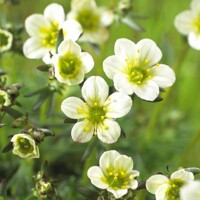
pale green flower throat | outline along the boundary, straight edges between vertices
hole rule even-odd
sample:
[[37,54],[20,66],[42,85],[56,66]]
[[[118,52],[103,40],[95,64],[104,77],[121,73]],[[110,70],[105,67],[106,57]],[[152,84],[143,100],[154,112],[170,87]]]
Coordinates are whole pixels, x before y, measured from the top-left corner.
[[96,31],[98,27],[99,21],[99,16],[92,11],[93,10],[86,9],[84,10],[82,10],[78,13],[77,20],[82,26],[84,30],[89,31]]
[[8,41],[9,37],[3,33],[1,31],[0,33],[0,48],[5,46],[8,45]]
[[34,149],[32,145],[28,139],[24,138],[19,138],[17,139],[17,143],[19,146],[19,151],[24,154],[32,153]]
[[179,191],[182,185],[183,185],[183,181],[179,180],[175,180],[177,179],[173,180],[170,180],[170,186],[171,186],[167,192],[168,196],[168,200],[180,200]]
[[79,71],[79,70],[81,67],[81,61],[74,55],[70,53],[68,53],[63,56],[59,58],[59,64],[58,62],[59,71],[62,77],[63,76],[65,78],[72,78],[76,76]]
[[131,182],[134,178],[134,175],[130,173],[127,173],[126,171],[119,169],[117,171],[112,169],[113,168],[111,168],[107,170],[106,180],[102,180],[107,183],[108,183],[110,187],[116,190],[117,189],[123,189],[127,188],[127,187]]

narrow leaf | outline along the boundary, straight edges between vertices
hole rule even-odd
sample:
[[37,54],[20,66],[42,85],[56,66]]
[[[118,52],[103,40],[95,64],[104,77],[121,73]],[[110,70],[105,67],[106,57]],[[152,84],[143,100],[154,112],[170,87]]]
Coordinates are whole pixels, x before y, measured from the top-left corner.
[[9,142],[4,148],[2,151],[2,153],[5,153],[9,151],[13,148],[13,146],[12,142]]
[[40,71],[47,72],[48,72],[49,68],[53,67],[50,65],[41,65],[36,68]]
[[46,89],[47,91],[47,87],[43,87],[45,88],[42,88],[33,92],[26,94],[25,97],[31,97],[38,94],[43,93]]
[[60,29],[60,31],[59,31],[56,43],[56,53],[58,53],[58,47],[63,40],[64,39],[63,30],[64,29]]
[[76,123],[78,121],[76,119],[66,118],[64,121],[64,123]]
[[4,111],[8,114],[15,119],[23,116],[24,115],[20,112],[10,107],[4,106],[3,107],[3,111]]

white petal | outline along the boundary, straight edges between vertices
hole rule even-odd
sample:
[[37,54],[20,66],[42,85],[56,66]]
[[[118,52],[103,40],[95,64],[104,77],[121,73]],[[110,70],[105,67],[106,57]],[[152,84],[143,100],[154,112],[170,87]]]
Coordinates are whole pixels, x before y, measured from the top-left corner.
[[153,101],[154,100],[158,97],[159,93],[159,89],[158,85],[154,82],[150,80],[147,81],[141,85],[135,85],[134,87],[134,91],[136,95],[142,99],[149,101]]
[[157,190],[161,185],[166,184],[170,181],[169,180],[166,176],[162,175],[155,175],[151,176],[148,180],[147,178],[146,184],[146,188],[150,193],[155,194]]
[[123,38],[116,40],[114,48],[115,54],[116,55],[120,57],[125,60],[126,58],[127,60],[127,58],[131,60],[136,57],[138,57],[138,54],[137,49],[135,43],[130,40]]
[[113,55],[114,56],[110,56],[103,61],[103,69],[108,78],[113,79],[114,75],[122,70],[127,64],[121,57]]
[[118,156],[115,160],[114,167],[115,169],[119,169],[125,171],[127,173],[129,173],[133,168],[133,162],[132,158],[125,155],[122,155]]
[[173,70],[168,66],[163,64],[158,64],[160,65],[157,65],[151,68],[150,70],[151,76],[152,74],[152,78],[151,80],[156,82],[157,83],[159,87],[164,88],[171,86],[175,81],[176,78]]
[[108,184],[102,180],[104,180],[105,179],[106,181],[106,177],[104,175],[100,167],[96,166],[92,166],[94,167],[90,167],[87,172],[87,175],[90,179],[92,184],[101,189],[105,189],[108,188]]
[[81,25],[76,21],[72,19],[68,19],[70,20],[65,21],[62,26],[62,28],[64,32],[64,38],[66,39],[70,39],[74,41],[76,41],[78,39],[82,32],[83,31]]
[[192,12],[197,13],[199,13],[200,11],[200,1],[198,0],[192,0],[191,4]]
[[95,10],[97,6],[96,7],[96,3],[95,0],[80,0],[82,1],[78,0],[73,0],[71,3],[71,7],[73,11],[77,11],[87,9]]
[[62,24],[64,22],[65,16],[64,10],[62,6],[56,3],[53,3],[49,5],[45,8],[44,13],[45,18],[46,18],[51,21],[54,22],[59,22],[57,23]]
[[106,116],[113,118],[119,118],[127,114],[130,110],[132,106],[132,101],[130,97],[129,96],[119,92],[114,92],[116,93],[111,94],[106,101],[104,105],[106,105]]
[[99,125],[97,128],[97,135],[98,137],[102,142],[110,144],[116,142],[118,139],[120,135],[121,131],[119,124],[116,122],[115,121],[106,119],[105,121],[104,119],[103,125]]
[[76,97],[69,97],[63,101],[61,105],[61,109],[66,116],[73,119],[78,119],[85,118],[87,116],[88,110],[88,106],[80,99]]
[[189,172],[183,169],[181,169],[177,171],[173,173],[172,172],[171,179],[177,179],[181,180],[185,182],[189,182],[194,180],[194,176],[192,172]]
[[162,53],[160,49],[157,46],[155,42],[149,39],[142,39],[137,43],[137,47],[139,51],[139,65],[143,67],[143,68],[146,67],[146,68],[151,67],[160,61],[161,57],[162,57]]
[[133,190],[137,188],[138,186],[138,181],[136,180],[132,180],[130,186],[131,189]]
[[112,193],[115,197],[116,199],[120,198],[125,195],[128,191],[127,189],[119,189],[115,190],[109,187],[110,188],[107,188],[108,191]]
[[34,14],[32,15],[27,18],[26,17],[25,23],[25,27],[27,32],[30,36],[39,37],[40,37],[40,32],[41,28],[49,27],[51,26],[49,21],[46,19],[45,19],[43,15],[39,14]]
[[116,89],[116,90],[125,94],[129,94],[130,95],[134,93],[134,85],[131,84],[128,80],[128,76],[125,74],[119,73],[115,75],[114,78],[114,86]]
[[62,41],[58,48],[58,53],[61,57],[62,56],[69,52],[72,54],[74,54],[78,56],[81,52],[81,48],[77,43],[72,40],[66,40]]
[[40,59],[47,55],[49,50],[41,46],[41,41],[36,38],[32,38],[32,37],[27,40],[26,41],[23,46],[23,52],[26,57],[30,59]]
[[181,187],[180,192],[180,194],[181,200],[199,200],[200,198],[200,181],[192,181],[194,182],[189,182],[191,183],[184,185],[186,186]]
[[190,32],[188,38],[189,45],[193,48],[197,50],[200,50],[200,35],[195,33],[196,32]]
[[174,24],[177,30],[184,35],[188,35],[192,30],[192,22],[193,16],[192,12],[188,10],[189,11],[184,11],[177,15],[175,19]]
[[169,185],[168,184],[165,184],[161,185],[158,189],[155,194],[156,196],[156,200],[169,200],[167,193],[168,189],[169,189]]
[[85,100],[90,106],[94,106],[94,103],[97,103],[99,105],[103,105],[105,101],[108,96],[109,88],[107,84],[104,79],[98,76],[93,76],[89,78],[88,78],[83,85],[82,90],[82,95]]
[[80,54],[80,60],[81,60],[84,67],[85,74],[86,73],[87,73],[92,70],[92,69],[94,66],[94,61],[92,57],[89,53],[83,52]]
[[102,26],[108,26],[112,24],[110,23],[112,23],[114,19],[114,15],[113,11],[104,9],[100,9],[99,8],[100,12],[101,19],[100,19],[102,24],[104,25]]
[[94,128],[86,121],[80,121],[82,122],[77,122],[73,127],[71,133],[72,138],[75,142],[84,143],[90,141],[92,139],[94,131]]
[[114,162],[117,157],[120,156],[120,153],[115,150],[109,150],[111,151],[107,151],[102,154],[99,161],[99,164],[101,168],[105,174],[107,173],[107,169],[111,167],[114,167]]

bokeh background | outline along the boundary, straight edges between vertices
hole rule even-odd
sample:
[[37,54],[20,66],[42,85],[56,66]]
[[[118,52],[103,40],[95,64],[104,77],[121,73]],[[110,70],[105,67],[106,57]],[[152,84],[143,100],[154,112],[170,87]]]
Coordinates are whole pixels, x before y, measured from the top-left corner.
[[[134,21],[142,27],[143,31],[135,30],[123,24],[113,23],[110,29],[110,37],[106,44],[101,46],[100,51],[95,51],[86,44],[85,49],[92,54],[95,61],[95,68],[86,76],[97,75],[103,76],[111,86],[111,81],[107,79],[102,69],[102,62],[107,56],[112,55],[115,41],[119,38],[129,38],[135,43],[144,38],[149,38],[155,41],[160,48],[163,54],[161,62],[170,66],[176,72],[176,81],[174,85],[161,94],[163,101],[154,103],[144,101],[138,98],[134,98],[133,106],[130,113],[118,121],[126,134],[126,138],[120,138],[117,143],[110,145],[104,144],[95,138],[87,144],[77,144],[72,141],[70,133],[73,124],[64,124],[65,117],[60,108],[61,102],[68,96],[80,96],[80,88],[76,86],[64,88],[62,95],[55,93],[52,113],[47,115],[49,107],[49,100],[45,101],[41,107],[33,112],[33,108],[39,96],[25,97],[26,94],[44,87],[48,81],[48,75],[37,70],[36,67],[44,63],[40,60],[29,60],[19,53],[13,52],[7,52],[0,56],[0,66],[7,74],[7,84],[20,83],[25,84],[21,91],[19,101],[23,107],[15,107],[16,109],[29,114],[30,121],[37,126],[46,127],[55,132],[55,137],[47,138],[40,146],[40,158],[33,160],[23,160],[9,152],[5,154],[0,153],[0,180],[5,179],[7,184],[8,199],[22,200],[27,198],[31,193],[31,189],[34,185],[33,177],[40,169],[42,164],[47,160],[49,165],[49,176],[56,180],[58,185],[58,194],[63,199],[76,200],[93,199],[82,195],[79,191],[81,187],[94,189],[86,175],[89,167],[98,164],[98,160],[103,151],[114,149],[133,158],[134,162],[134,168],[140,171],[139,182],[144,181],[150,176],[159,172],[169,175],[180,167],[200,167],[200,161],[200,92],[200,52],[192,49],[188,46],[187,39],[180,35],[174,27],[174,17],[182,11],[189,9],[190,0],[133,0],[133,11],[136,15]],[[0,27],[5,27],[5,23],[15,27],[23,27],[26,17],[34,13],[43,13],[44,7],[53,2],[59,3],[64,7],[66,14],[70,9],[70,0],[53,1],[49,0],[21,0],[18,5],[0,4]],[[11,129],[12,118],[8,116],[3,120],[8,125],[0,129],[0,145],[1,151],[9,141],[8,135],[19,133],[21,129]],[[143,190],[137,192],[136,200],[149,200],[156,198]],[[109,6],[118,0],[97,0],[97,5]],[[24,30],[21,35],[22,41],[26,40],[28,36]]]

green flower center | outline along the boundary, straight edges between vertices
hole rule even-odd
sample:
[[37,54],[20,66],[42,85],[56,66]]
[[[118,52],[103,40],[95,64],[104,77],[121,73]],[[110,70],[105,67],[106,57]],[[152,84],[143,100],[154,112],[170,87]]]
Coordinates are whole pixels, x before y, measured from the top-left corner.
[[180,198],[179,191],[182,186],[183,186],[184,182],[180,180],[174,179],[175,180],[170,180],[170,186],[171,186],[167,192],[168,196],[168,200],[180,200]]
[[49,48],[54,48],[56,44],[58,32],[59,32],[59,24],[56,22],[51,22],[51,26],[47,28],[45,27],[46,28],[41,28],[40,31],[42,39],[42,46]]
[[9,38],[6,34],[5,34],[2,32],[0,32],[0,48],[5,46],[9,44],[8,43],[9,41],[8,42]]
[[81,67],[81,62],[75,55],[68,53],[67,54],[61,57],[60,57],[58,65],[60,75],[65,78],[71,78],[75,77],[78,73]]
[[94,124],[98,124],[102,122],[105,118],[106,110],[104,107],[100,106],[97,105],[99,104],[95,102],[93,107],[90,107],[89,116],[89,120]]
[[109,184],[109,186],[115,190],[120,189],[124,189],[128,187],[128,184],[129,186],[131,182],[134,178],[133,174],[129,173],[127,173],[123,170],[114,171],[111,167],[111,169],[108,169],[108,174],[107,172],[106,180],[103,180]]
[[87,9],[89,10],[85,9],[87,10],[82,10],[78,13],[77,20],[82,26],[85,31],[96,31],[98,27],[99,21],[99,16],[93,12],[94,11]]
[[199,34],[200,34],[200,15],[199,18],[195,19],[193,22],[193,27],[196,33]]
[[139,85],[143,83],[146,79],[151,78],[150,69],[142,67],[144,66],[148,63],[148,59],[144,60],[144,62],[139,64],[139,62],[138,58],[133,59],[131,62],[129,60],[125,61],[127,62],[128,69],[126,73],[128,73],[129,77],[129,81],[134,84],[138,84]]
[[1,95],[0,96],[0,105],[4,105],[5,101],[4,97]]
[[32,145],[28,139],[24,138],[19,138],[17,139],[17,143],[19,146],[19,151],[24,154],[32,153],[34,149],[33,145]]

